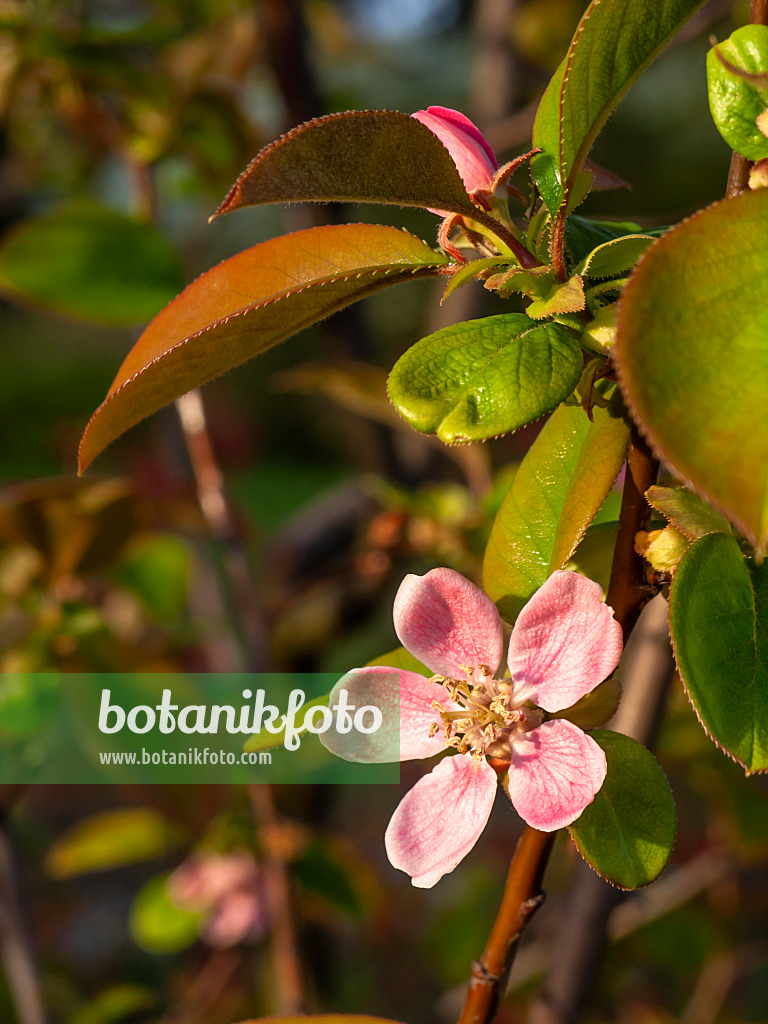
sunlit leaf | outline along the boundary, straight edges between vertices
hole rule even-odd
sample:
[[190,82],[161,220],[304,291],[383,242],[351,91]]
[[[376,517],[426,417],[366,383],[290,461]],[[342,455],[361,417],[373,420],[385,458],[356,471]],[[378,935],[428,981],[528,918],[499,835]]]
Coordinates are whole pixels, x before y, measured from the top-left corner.
[[395,365],[389,379],[389,394],[397,409],[410,425],[423,433],[436,433],[446,444],[485,439],[513,431],[548,412],[572,393],[582,371],[581,348],[567,329],[555,323],[537,324],[524,314],[499,315],[462,323],[441,330],[423,339],[410,348]]
[[659,240],[641,261],[626,288],[620,305],[615,353],[627,402],[655,450],[674,473],[735,523],[759,547],[768,541],[768,254],[768,190],[726,199],[691,217]]
[[733,73],[718,57],[717,50],[733,67],[749,72],[768,72],[768,25],[748,25],[736,30],[730,37],[707,54],[707,74],[710,109],[716,126],[730,147],[750,160],[758,160],[768,157],[768,137],[758,128],[757,119],[768,107],[768,85],[759,85]]
[[673,846],[675,834],[675,810],[671,791],[660,765],[649,751],[635,740],[618,733],[600,730],[590,734],[605,752],[608,764],[607,777],[595,799],[568,829],[581,854],[594,870],[619,888],[630,890],[649,884],[657,878],[667,864]]
[[166,888],[167,874],[153,878],[141,888],[134,899],[129,916],[129,930],[134,941],[143,949],[152,953],[174,953],[187,948],[198,939],[198,928],[203,914],[179,908],[173,901]]
[[651,506],[663,514],[676,529],[693,541],[713,532],[731,533],[731,526],[724,517],[695,494],[682,487],[672,488],[655,485],[646,490],[646,499]]
[[670,624],[673,643],[681,677],[701,723],[712,739],[749,772],[768,770],[768,564],[745,559],[736,540],[722,533],[711,533],[695,543],[682,558],[672,585],[670,599]]
[[46,856],[46,869],[53,878],[66,878],[85,873],[106,870],[160,856],[173,847],[178,840],[177,834],[158,813],[148,808],[132,808],[124,810],[105,812],[91,817],[72,826],[53,843]]
[[663,3],[649,3],[644,0],[593,0],[577,28],[566,56],[547,87],[538,109],[533,132],[533,144],[544,151],[532,159],[532,169],[543,199],[554,215],[574,187],[576,178],[596,136],[609,115],[633,83],[680,29],[703,4],[705,0],[667,0]]
[[567,564],[614,483],[625,457],[629,438],[629,428],[620,395],[615,390],[607,408],[595,407],[592,424],[581,406],[560,406],[550,418],[524,458],[494,521],[485,554],[483,569],[484,588],[497,604],[502,615],[513,622],[521,608],[553,571]]
[[647,235],[630,234],[601,244],[588,255],[578,266],[577,273],[596,279],[614,277],[631,269],[640,257],[648,248],[654,239]]
[[247,205],[304,201],[341,201],[382,203],[437,209],[475,217],[478,212],[468,195],[455,165],[446,148],[430,130],[409,115],[391,111],[349,111],[315,119],[292,130],[261,151],[237,181],[217,211],[219,215]]
[[87,425],[80,447],[81,472],[105,446],[134,424],[181,395],[262,352],[350,303],[398,282],[438,274],[448,261],[414,236],[393,227],[351,224],[312,228],[266,241],[223,262],[197,279],[152,322],[126,358],[106,398]]
[[26,300],[53,312],[99,324],[115,326],[138,326],[150,320],[183,286],[183,271],[180,259],[155,227],[90,202],[76,200],[55,211],[23,222],[6,236],[0,249],[0,289],[10,297]]

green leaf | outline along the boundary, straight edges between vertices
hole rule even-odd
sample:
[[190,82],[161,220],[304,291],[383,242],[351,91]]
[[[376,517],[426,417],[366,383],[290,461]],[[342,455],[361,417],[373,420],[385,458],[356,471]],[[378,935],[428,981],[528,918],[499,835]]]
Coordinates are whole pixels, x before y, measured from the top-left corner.
[[382,666],[396,668],[417,673],[429,677],[433,675],[432,671],[423,664],[405,648],[401,646],[367,662],[367,666]]
[[183,286],[183,269],[178,257],[159,232],[152,226],[87,201],[75,201],[44,215],[23,222],[6,236],[0,249],[0,289],[10,297],[30,301],[50,311],[99,324],[114,326],[138,326],[150,320]]
[[650,4],[645,0],[593,0],[578,26],[566,56],[547,87],[538,109],[533,132],[533,145],[543,150],[532,161],[532,170],[543,199],[553,216],[574,187],[576,178],[596,136],[609,115],[635,81],[673,37],[703,4],[705,0],[672,0]]
[[768,539],[768,280],[768,189],[724,200],[691,217],[662,237],[641,261],[625,289],[619,311],[615,353],[628,405],[657,453],[676,475],[734,522],[761,549]]
[[478,218],[479,212],[469,197],[454,163],[446,148],[430,130],[409,115],[390,111],[349,111],[315,119],[292,130],[262,150],[237,181],[217,211],[220,215],[247,205],[304,201],[369,202],[438,209]]
[[150,1012],[157,1002],[157,995],[150,989],[128,984],[116,984],[90,998],[86,1005],[79,1009],[68,1019],[71,1024],[111,1024],[129,1017],[136,1020],[136,1015],[143,1011]]
[[[285,730],[274,733],[265,729],[250,736],[244,745],[243,750],[247,752],[261,751],[280,746],[285,742]],[[308,701],[302,706],[304,716],[314,707],[320,706],[329,707],[330,692],[321,696]],[[296,730],[296,736],[302,736],[307,732],[305,728]]]
[[45,862],[46,870],[52,877],[62,879],[90,872],[107,870],[157,857],[164,854],[178,842],[178,836],[160,815],[148,808],[133,808],[98,814],[74,825],[55,841],[47,853]]
[[682,487],[671,488],[654,485],[647,490],[645,496],[647,501],[653,508],[662,513],[677,530],[693,541],[713,532],[731,533],[731,526],[724,517],[696,495]]
[[640,226],[631,221],[621,222],[594,219],[572,214],[566,219],[566,247],[571,260],[575,266],[585,260],[597,247],[608,242],[631,235],[636,235],[640,230]]
[[198,912],[183,910],[174,903],[166,888],[167,873],[153,878],[141,888],[134,899],[129,916],[129,930],[134,941],[143,949],[152,953],[175,953],[187,948],[197,940],[199,924],[203,915]]
[[171,623],[179,619],[187,605],[192,558],[192,551],[189,545],[179,537],[169,534],[141,533],[133,539],[127,552],[113,571],[114,577],[125,587],[137,596],[148,611],[157,621]]
[[402,229],[377,225],[349,224],[312,228],[263,242],[223,262],[197,279],[156,317],[127,356],[106,398],[88,423],[79,448],[81,473],[100,451],[127,429],[162,406],[355,301],[398,282],[439,274],[448,259]]
[[684,556],[677,570],[670,593],[670,627],[679,670],[690,699],[706,732],[720,747],[749,772],[768,770],[768,565],[745,559],[736,540],[722,533],[712,533],[697,541]]
[[654,240],[650,235],[631,234],[603,243],[593,250],[578,266],[576,272],[593,280],[614,277],[630,270]]
[[395,365],[389,379],[389,394],[398,411],[411,426],[424,433],[436,433],[445,444],[481,440],[511,432],[548,412],[570,395],[577,383],[582,369],[581,349],[568,330],[554,323],[538,325],[524,314],[502,314],[445,328],[423,339],[410,348]]
[[607,408],[594,407],[592,424],[581,406],[560,406],[548,421],[524,458],[494,521],[485,554],[483,569],[484,589],[498,605],[500,613],[509,621],[513,621],[525,603],[553,572],[567,564],[614,483],[625,457],[629,438],[629,428],[620,395],[614,389]]
[[585,309],[586,303],[582,279],[578,276],[574,276],[564,282],[554,285],[545,296],[530,303],[526,310],[526,314],[533,319],[537,319],[576,312]]
[[606,780],[594,800],[568,829],[580,853],[596,872],[621,889],[630,890],[652,883],[661,873],[669,860],[675,838],[675,807],[670,789],[661,767],[651,753],[637,741],[618,733],[601,730],[590,734],[605,752],[608,764]]
[[768,157],[768,138],[757,126],[757,119],[768,107],[768,89],[733,73],[719,59],[716,50],[731,64],[740,69],[752,73],[768,73],[768,25],[747,25],[735,31],[730,37],[707,54],[707,74],[710,108],[714,122],[721,135],[732,149],[753,161]]

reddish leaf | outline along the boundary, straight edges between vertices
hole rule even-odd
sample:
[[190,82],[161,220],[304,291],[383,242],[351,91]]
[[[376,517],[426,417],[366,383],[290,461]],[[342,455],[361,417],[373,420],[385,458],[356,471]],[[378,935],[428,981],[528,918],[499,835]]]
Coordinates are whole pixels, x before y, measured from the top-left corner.
[[351,111],[315,119],[292,130],[262,150],[239,178],[218,210],[217,215],[248,205],[302,201],[338,201],[371,202],[438,209],[478,218],[479,213],[467,193],[454,163],[446,148],[430,130],[409,115],[391,111]]
[[80,446],[80,472],[84,470],[98,453],[128,428],[166,404],[355,301],[399,281],[439,274],[449,260],[409,233],[393,227],[355,224],[311,228],[264,242],[229,259],[198,278],[153,320],[126,358],[106,398],[87,425]]

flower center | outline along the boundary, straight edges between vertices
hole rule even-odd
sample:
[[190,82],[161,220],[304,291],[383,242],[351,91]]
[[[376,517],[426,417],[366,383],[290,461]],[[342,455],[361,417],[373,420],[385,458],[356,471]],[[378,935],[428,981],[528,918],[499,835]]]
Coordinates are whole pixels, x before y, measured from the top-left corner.
[[[447,744],[455,747],[460,753],[469,753],[479,760],[486,756],[509,758],[514,734],[529,731],[541,725],[544,715],[542,711],[514,698],[514,681],[508,678],[496,679],[488,666],[466,667],[467,680],[458,680],[437,675],[430,680],[443,685],[452,701],[462,706],[457,710],[448,710],[436,699],[432,705],[439,713]],[[430,735],[436,736],[442,726],[436,721],[430,728]]]

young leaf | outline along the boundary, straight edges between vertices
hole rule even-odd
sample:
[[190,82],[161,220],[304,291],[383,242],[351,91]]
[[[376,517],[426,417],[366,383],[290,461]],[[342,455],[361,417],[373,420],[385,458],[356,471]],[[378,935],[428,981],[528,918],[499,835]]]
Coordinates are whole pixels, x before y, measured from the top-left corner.
[[48,214],[24,221],[6,236],[0,249],[0,289],[12,298],[27,300],[55,313],[109,326],[136,326],[146,323],[183,287],[183,271],[180,259],[159,232],[150,225],[87,201],[74,201]]
[[263,149],[239,178],[217,211],[217,216],[247,205],[304,201],[370,202],[437,209],[477,217],[479,212],[468,195],[452,158],[437,136],[413,117],[393,111],[349,111],[315,119],[297,127]]
[[718,57],[718,52],[734,67],[752,73],[768,73],[768,25],[747,25],[735,31],[727,40],[707,53],[707,74],[710,108],[715,125],[730,147],[750,160],[758,160],[768,157],[768,137],[758,128],[757,119],[768,107],[768,87],[759,85],[733,73]]
[[570,394],[578,382],[582,367],[581,349],[568,330],[553,322],[539,325],[523,314],[502,314],[442,329],[416,343],[397,362],[389,378],[389,393],[400,414],[416,429],[425,433],[436,433],[446,444],[486,439],[513,431],[551,410]]
[[689,697],[706,732],[728,754],[749,772],[768,770],[768,564],[745,559],[736,540],[722,533],[712,533],[697,541],[685,554],[677,570],[670,594],[670,626],[678,667]]
[[630,270],[654,240],[650,235],[631,234],[603,243],[593,250],[576,268],[576,273],[594,280],[618,276]]
[[674,527],[692,541],[714,532],[731,533],[731,527],[725,518],[696,495],[682,487],[671,488],[654,485],[645,492],[646,499],[651,506],[665,516]]
[[567,54],[545,91],[537,112],[533,133],[533,145],[543,150],[532,159],[532,170],[543,199],[553,216],[572,191],[576,178],[596,136],[609,115],[633,83],[680,29],[703,4],[705,0],[672,0],[650,4],[644,0],[593,0],[577,28]]
[[88,423],[79,447],[81,473],[101,450],[128,428],[182,394],[201,385],[355,301],[398,282],[438,274],[448,261],[411,234],[396,228],[377,225],[349,224],[312,228],[263,242],[223,262],[197,279],[156,317],[127,356],[106,398]]
[[675,474],[734,522],[760,548],[768,541],[768,324],[768,190],[721,201],[672,229],[648,251],[627,285],[620,305],[615,353],[627,402],[651,443]]
[[624,735],[600,729],[590,734],[605,752],[608,763],[608,772],[604,783],[594,800],[568,829],[580,853],[596,872],[621,889],[629,890],[650,884],[660,875],[669,860],[675,838],[675,808],[670,788],[660,766],[652,754],[638,742]]
[[618,391],[614,391],[607,408],[594,407],[592,424],[581,406],[562,406],[553,414],[524,458],[494,521],[485,554],[483,569],[484,589],[498,605],[500,613],[511,623],[522,607],[553,571],[566,565],[611,488],[625,458],[629,435],[625,411]]

